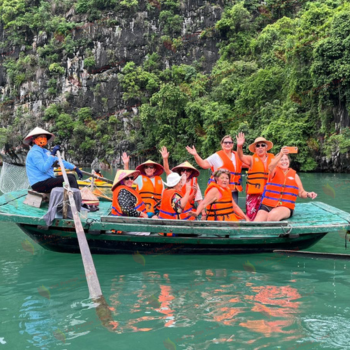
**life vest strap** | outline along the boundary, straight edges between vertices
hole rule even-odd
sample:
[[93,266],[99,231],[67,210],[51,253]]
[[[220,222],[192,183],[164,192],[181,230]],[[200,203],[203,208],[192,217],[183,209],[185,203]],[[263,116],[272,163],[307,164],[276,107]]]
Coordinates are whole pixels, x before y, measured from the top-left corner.
[[231,212],[220,214],[215,214],[217,213],[213,214],[208,214],[207,212],[207,217],[213,217],[224,216],[232,214],[234,214],[234,211],[231,211]]
[[293,188],[299,190],[299,188],[295,186],[286,185],[282,185],[273,183],[267,183],[266,186],[270,185],[273,186],[285,188]]
[[288,200],[279,198],[280,199],[277,199],[273,197],[264,196],[264,198],[266,198],[272,200],[276,202],[286,202],[293,203],[294,205],[295,201]]
[[[287,192],[283,192],[283,195],[288,195],[297,197],[299,196],[293,193]],[[265,193],[266,192],[269,192],[277,194],[282,194],[282,192],[276,191],[274,191],[266,189]]]
[[178,215],[177,213],[172,213],[161,210],[158,211],[161,213],[166,214],[174,217]]
[[118,211],[113,205],[112,208],[112,209],[116,211],[115,212],[118,214],[113,214],[111,215],[118,216],[116,215],[123,216],[123,214]]

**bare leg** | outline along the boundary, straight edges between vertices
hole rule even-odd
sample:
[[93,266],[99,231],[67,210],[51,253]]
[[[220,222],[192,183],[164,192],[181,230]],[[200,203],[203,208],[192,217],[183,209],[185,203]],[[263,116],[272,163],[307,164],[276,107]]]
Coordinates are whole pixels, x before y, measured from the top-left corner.
[[267,221],[279,221],[290,217],[290,209],[286,207],[284,207],[280,206],[282,207],[277,207],[272,209],[268,214]]
[[263,210],[259,210],[254,220],[254,222],[258,222],[267,221],[267,220],[269,213]]

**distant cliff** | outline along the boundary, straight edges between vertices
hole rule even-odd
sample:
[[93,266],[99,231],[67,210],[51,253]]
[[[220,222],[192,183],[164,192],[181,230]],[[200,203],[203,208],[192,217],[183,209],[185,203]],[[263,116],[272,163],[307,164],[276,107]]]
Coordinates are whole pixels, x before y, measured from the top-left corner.
[[168,145],[173,163],[189,158],[184,148],[188,144],[195,145],[203,157],[217,150],[222,135],[245,131],[248,143],[261,134],[275,142],[275,153],[282,145],[298,146],[300,150],[293,166],[305,171],[350,171],[349,159],[350,139],[348,107],[350,89],[348,76],[350,31],[345,23],[350,23],[349,5],[330,1],[318,1],[312,4],[296,0],[262,2],[257,0],[238,1],[164,0],[56,0],[3,0],[1,5],[0,92],[0,147],[6,146],[7,155],[15,152],[24,136],[35,126],[40,126],[53,132],[67,151],[67,158],[76,163],[89,166],[95,159],[113,167],[120,163],[122,151],[132,154],[132,165],[149,158],[159,159],[159,146]]

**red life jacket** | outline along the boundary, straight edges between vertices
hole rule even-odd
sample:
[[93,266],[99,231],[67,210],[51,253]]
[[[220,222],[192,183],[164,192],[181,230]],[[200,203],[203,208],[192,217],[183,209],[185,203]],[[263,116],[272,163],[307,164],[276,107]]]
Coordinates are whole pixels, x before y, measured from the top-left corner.
[[252,155],[252,165],[250,169],[249,169],[247,173],[246,192],[248,194],[261,194],[264,192],[264,188],[268,179],[269,172],[268,171],[268,167],[271,161],[275,156],[272,154],[268,153],[266,163],[260,159],[262,158],[255,154]]
[[141,175],[142,181],[142,187],[139,189],[138,185],[137,187],[137,191],[138,191],[146,206],[147,212],[153,212],[154,214],[155,209],[160,203],[163,190],[163,184],[162,180],[160,176],[155,176],[154,179],[155,184],[153,184],[152,180],[148,177],[144,175]]
[[288,169],[286,175],[280,167],[276,167],[276,170],[274,176],[269,178],[269,182],[266,184],[263,196],[262,203],[267,206],[274,207],[283,206],[289,208],[293,210],[295,207],[295,203],[299,192],[299,188],[295,179],[296,171],[292,169]]
[[137,201],[134,209],[141,212],[145,212],[146,208],[144,203],[140,195],[133,189],[124,185],[118,185],[113,192],[113,198],[111,215],[118,216],[125,216],[119,204],[118,197],[119,193],[122,189],[126,190],[131,193],[134,197],[136,197]]
[[212,188],[217,188],[222,196],[221,199],[217,200],[211,204],[207,206],[207,220],[212,221],[238,221],[237,215],[236,217],[233,207],[233,199],[231,190],[228,188],[224,189],[216,183],[212,182],[207,188],[205,192],[205,196]]
[[182,195],[174,189],[165,189],[163,192],[162,198],[160,206],[159,213],[158,217],[162,219],[180,219],[180,214],[176,213],[174,209],[171,204],[172,197],[176,194],[180,196],[182,199]]
[[[212,174],[213,173],[217,170],[221,169],[225,169],[229,170],[231,174],[230,181],[230,187],[231,191],[242,191],[242,184],[241,186],[242,178],[242,163],[238,156],[237,152],[232,151],[235,157],[236,164],[236,168],[235,168],[231,159],[227,156],[223,150],[221,150],[215,153],[222,159],[223,165],[219,168],[215,170],[214,167],[211,167]],[[213,175],[209,178],[208,184],[209,184],[215,181],[214,180]]]

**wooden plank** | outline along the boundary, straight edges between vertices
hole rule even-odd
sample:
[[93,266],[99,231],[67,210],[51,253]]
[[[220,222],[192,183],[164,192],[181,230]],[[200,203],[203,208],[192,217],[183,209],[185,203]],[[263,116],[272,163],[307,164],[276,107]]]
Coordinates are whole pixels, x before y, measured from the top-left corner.
[[324,210],[331,213],[336,215],[349,222],[350,224],[350,214],[344,211],[321,202],[314,202],[313,205],[323,209]]
[[64,179],[66,188],[67,188],[69,200],[73,216],[75,228],[77,236],[84,267],[87,282],[90,294],[90,298],[96,299],[101,297],[102,293],[99,281],[97,275],[93,260],[85,234],[76,206],[73,193],[70,188],[69,182],[59,151],[57,151],[57,155]]

